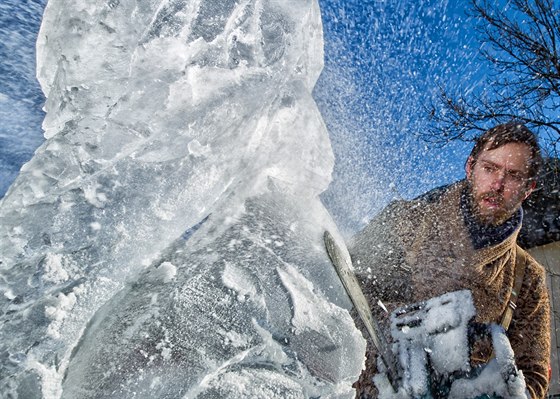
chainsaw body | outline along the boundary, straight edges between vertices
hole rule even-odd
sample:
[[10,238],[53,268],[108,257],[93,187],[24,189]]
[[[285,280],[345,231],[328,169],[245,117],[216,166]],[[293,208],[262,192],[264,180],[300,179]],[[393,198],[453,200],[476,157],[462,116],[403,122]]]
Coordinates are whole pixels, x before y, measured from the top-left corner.
[[[526,399],[526,388],[522,372],[515,367],[514,354],[504,329],[496,324],[480,325],[473,322],[476,311],[471,293],[468,289],[449,293],[421,302],[397,309],[391,315],[392,350],[398,360],[399,370],[399,379],[397,387],[388,383],[387,373],[382,363],[378,364],[380,372],[374,378],[374,382],[379,392],[379,399],[404,399],[429,398],[436,399],[451,398],[455,399],[498,398]],[[483,337],[491,339],[495,356],[486,364],[475,367],[471,366],[470,357],[472,342]]]

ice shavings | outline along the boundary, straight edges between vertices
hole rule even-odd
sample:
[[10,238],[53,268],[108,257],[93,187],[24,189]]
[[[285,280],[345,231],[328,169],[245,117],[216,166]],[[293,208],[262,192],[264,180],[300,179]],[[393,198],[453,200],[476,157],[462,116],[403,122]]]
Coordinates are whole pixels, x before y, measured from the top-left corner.
[[284,285],[290,293],[293,304],[293,309],[292,324],[296,329],[296,333],[308,329],[319,331],[324,330],[324,318],[328,316],[329,312],[338,310],[325,301],[318,298],[314,292],[313,284],[302,276],[292,265],[286,265],[286,269],[277,269]]
[[234,331],[229,331],[224,334],[225,336],[225,341],[226,343],[235,347],[245,347],[248,345],[248,341],[246,336],[239,334]]
[[211,150],[208,145],[204,146],[200,144],[201,143],[197,140],[195,139],[188,143],[188,147],[189,153],[195,157],[201,157],[205,156],[209,154]]
[[469,399],[479,397],[483,395],[487,395],[506,398],[517,399],[528,399],[526,391],[525,381],[521,370],[517,377],[513,378],[508,385],[502,377],[500,366],[495,359],[490,361],[476,378],[467,380],[458,380],[453,383],[448,397],[451,399]]
[[222,276],[222,280],[225,286],[233,290],[237,293],[236,297],[238,301],[244,301],[249,298],[253,301],[262,301],[262,297],[258,296],[257,288],[251,283],[251,276],[246,273],[243,269],[239,269],[234,265],[228,262],[227,261]]
[[27,359],[27,364],[30,370],[34,370],[40,378],[42,384],[44,397],[49,399],[54,398],[59,398],[62,392],[61,386],[60,382],[61,382],[62,377],[57,371],[55,366],[47,366],[40,362],[35,359],[32,356]]
[[285,376],[279,378],[274,372],[264,369],[256,370],[242,369],[216,375],[211,381],[203,381],[208,389],[219,385],[223,397],[236,397],[267,398],[276,397],[286,399],[304,399],[307,397],[300,385]]
[[525,399],[528,397],[525,380],[523,372],[516,367],[514,353],[506,334],[502,326],[495,324],[490,324],[488,327],[492,340],[492,344],[495,357],[485,365],[476,377],[468,381],[462,380],[458,380],[453,383],[450,390],[449,398],[454,399],[466,399],[483,395],[487,395],[515,399]]
[[[285,353],[282,348],[269,332],[264,329],[253,319],[248,322],[255,327],[256,332],[260,339],[261,344],[255,347],[243,350],[231,357],[223,359],[222,363],[212,364],[211,368],[200,381],[187,392],[184,397],[195,397],[202,392],[209,390],[219,385],[229,393],[227,394],[221,394],[225,397],[243,397],[249,389],[262,389],[257,379],[254,379],[256,387],[246,386],[242,380],[240,385],[233,383],[229,385],[220,384],[224,377],[235,376],[237,373],[237,369],[243,370],[243,364],[245,359],[250,359],[255,356],[265,363],[287,366],[291,363],[290,359]],[[293,385],[299,389],[298,384],[275,374],[275,373],[270,374],[269,383],[275,385],[277,381],[289,381],[289,385]],[[242,371],[245,376],[254,378],[261,373],[261,369],[256,368],[252,369],[248,369],[246,374]]]
[[85,199],[91,204],[96,207],[103,207],[103,203],[107,201],[107,196],[102,192],[98,191],[102,186],[96,183],[92,183],[87,185],[88,186],[83,187],[84,195]]
[[174,279],[177,273],[177,267],[170,262],[163,262],[157,267],[151,270],[150,277],[152,281],[160,281],[164,283],[168,283]]
[[373,376],[373,381],[378,391],[378,397],[381,399],[411,399],[410,393],[402,386],[395,392],[386,374],[380,372]]
[[[156,349],[161,351],[160,356],[165,360],[171,360],[172,354],[172,349],[173,345],[170,341],[169,336],[169,332],[166,330],[164,330],[164,339],[163,339],[156,345]],[[154,358],[153,356],[152,359]]]
[[[350,333],[332,327],[341,320],[351,320],[348,312],[334,305],[318,295],[313,283],[303,276],[294,266],[287,264],[276,270],[292,301],[292,313],[291,323],[294,328],[294,345],[306,344],[306,348],[299,353],[305,360],[306,365],[312,374],[320,375],[329,380],[339,381],[338,388],[348,396],[352,395],[350,388],[352,381],[353,369],[361,366],[363,359],[350,359],[337,365],[340,356],[344,357],[343,342],[347,340],[352,340],[356,338],[355,332]],[[332,363],[327,366],[326,360],[332,358]]]
[[384,311],[386,313],[388,313],[388,311],[386,307],[381,300],[378,300],[377,303],[377,305],[381,307]]
[[[475,314],[475,310],[471,292],[467,290],[448,293],[422,302],[405,306],[394,311],[391,315],[391,333],[394,343],[394,350],[403,371],[401,386],[410,397],[421,397],[428,394],[430,389],[429,383],[430,379],[429,373],[446,376],[457,373],[470,371],[470,359],[468,335],[468,329],[469,323]],[[379,382],[383,384],[383,378],[379,376]],[[393,393],[389,392],[387,397],[392,397]],[[386,397],[379,395],[382,399]]]
[[55,306],[47,306],[45,309],[45,314],[51,321],[47,329],[47,335],[51,337],[56,339],[60,338],[60,329],[64,320],[68,314],[73,308],[76,303],[76,295],[72,292],[67,295],[62,293],[58,294],[56,298],[56,302]]
[[43,280],[50,282],[59,283],[63,282],[69,279],[69,275],[65,268],[64,263],[64,257],[62,254],[54,253],[47,253],[43,262],[44,268],[44,273],[42,276]]
[[433,368],[439,372],[454,370],[468,370],[469,346],[466,340],[468,336],[468,323],[476,313],[473,303],[469,295],[465,292],[457,292],[458,298],[454,297],[452,293],[439,297],[439,302],[429,304],[428,318],[425,321],[426,332],[433,338],[431,344],[426,346],[431,349],[430,357]]

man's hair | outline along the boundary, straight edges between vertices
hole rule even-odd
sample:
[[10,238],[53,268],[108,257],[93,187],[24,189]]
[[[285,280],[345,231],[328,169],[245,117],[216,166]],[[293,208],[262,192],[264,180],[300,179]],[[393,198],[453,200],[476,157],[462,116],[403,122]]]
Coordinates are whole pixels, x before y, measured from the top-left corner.
[[493,150],[510,143],[519,143],[527,145],[531,151],[531,159],[529,160],[528,171],[530,179],[535,179],[538,174],[543,161],[542,160],[541,152],[536,135],[524,125],[519,122],[512,121],[507,123],[498,125],[484,132],[483,134],[476,138],[475,145],[471,152],[469,159],[472,164],[475,164],[479,155],[484,149],[489,150]]

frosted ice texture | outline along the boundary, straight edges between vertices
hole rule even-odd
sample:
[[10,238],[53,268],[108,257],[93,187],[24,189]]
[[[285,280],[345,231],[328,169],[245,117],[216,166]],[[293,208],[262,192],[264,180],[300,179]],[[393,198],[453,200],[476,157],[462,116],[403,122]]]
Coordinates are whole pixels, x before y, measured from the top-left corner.
[[[0,393],[28,398],[177,397],[353,397],[351,386],[363,364],[364,342],[344,307],[349,305],[322,245],[322,229],[337,230],[318,198],[330,181],[333,157],[326,130],[310,93],[322,68],[322,30],[317,2],[311,0],[215,1],[49,0],[38,40],[38,76],[46,97],[45,141],[0,202],[0,360]],[[198,229],[190,231],[186,241],[182,233],[204,220]]]

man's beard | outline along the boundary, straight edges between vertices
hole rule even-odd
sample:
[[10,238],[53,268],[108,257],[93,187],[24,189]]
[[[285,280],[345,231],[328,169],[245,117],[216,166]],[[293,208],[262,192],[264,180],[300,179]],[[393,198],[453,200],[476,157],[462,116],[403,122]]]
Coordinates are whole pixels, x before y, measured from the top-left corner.
[[[469,200],[471,207],[472,214],[479,223],[483,225],[494,226],[499,226],[509,219],[513,214],[515,210],[510,212],[506,208],[504,204],[503,195],[497,192],[476,193],[469,181],[468,190]],[[489,209],[483,206],[483,201],[487,201],[491,202],[496,206],[492,209]]]

